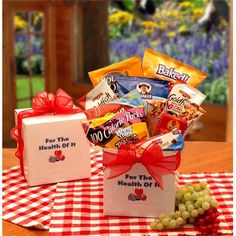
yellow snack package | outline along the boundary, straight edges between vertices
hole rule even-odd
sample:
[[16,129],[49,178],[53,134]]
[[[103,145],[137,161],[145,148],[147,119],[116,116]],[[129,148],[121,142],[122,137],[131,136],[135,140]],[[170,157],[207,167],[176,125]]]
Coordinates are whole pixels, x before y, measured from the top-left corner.
[[143,72],[142,68],[141,59],[139,56],[135,56],[120,62],[115,63],[111,65],[92,71],[88,73],[93,86],[96,86],[101,80],[105,80],[111,88],[113,92],[118,96],[118,92],[117,85],[115,77],[119,75],[128,76],[143,76]]
[[145,116],[144,110],[143,106],[139,106],[132,108],[123,112],[117,113],[99,118],[87,121],[82,121],[83,127],[85,131],[87,137],[90,142],[96,145],[107,148],[120,148],[121,144],[130,143],[135,143],[141,140],[149,137]]
[[144,76],[147,77],[156,78],[170,81],[174,83],[186,83],[192,86],[193,87],[197,87],[207,76],[207,74],[189,65],[183,63],[153,50],[149,48],[146,48],[144,53],[143,64],[142,64]]

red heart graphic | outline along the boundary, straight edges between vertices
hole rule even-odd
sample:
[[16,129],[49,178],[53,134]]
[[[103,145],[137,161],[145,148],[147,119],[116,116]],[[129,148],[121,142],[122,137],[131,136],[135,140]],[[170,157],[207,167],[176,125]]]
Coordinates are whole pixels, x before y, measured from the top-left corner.
[[137,189],[139,188],[135,189],[135,194],[139,196],[142,196],[143,192],[143,189]]
[[54,153],[56,157],[60,157],[62,153],[62,151],[60,150],[56,150]]
[[61,162],[62,161],[66,158],[65,157],[63,154],[60,158]]
[[143,201],[145,201],[147,199],[146,195],[143,195],[141,199]]

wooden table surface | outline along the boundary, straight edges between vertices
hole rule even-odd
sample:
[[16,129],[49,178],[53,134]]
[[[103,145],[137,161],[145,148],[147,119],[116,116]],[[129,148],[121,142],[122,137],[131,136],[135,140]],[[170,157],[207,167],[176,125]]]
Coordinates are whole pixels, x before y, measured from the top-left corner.
[[[182,155],[181,165],[179,169],[179,173],[204,172],[233,172],[233,147],[232,143],[220,142],[197,142],[190,141],[185,143],[185,147]],[[31,230],[24,228],[3,220],[3,236],[36,236],[38,235],[43,236],[48,235],[48,231],[35,230],[31,229]],[[11,167],[19,164],[18,159],[14,155],[16,149],[3,149],[3,169],[7,169]]]

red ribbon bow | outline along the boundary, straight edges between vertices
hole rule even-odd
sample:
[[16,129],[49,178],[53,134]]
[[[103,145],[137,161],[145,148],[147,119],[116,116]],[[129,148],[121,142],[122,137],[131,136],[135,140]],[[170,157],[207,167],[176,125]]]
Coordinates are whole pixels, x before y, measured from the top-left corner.
[[138,145],[128,145],[123,144],[118,150],[118,155],[108,155],[104,154],[103,161],[105,168],[109,168],[110,172],[108,178],[109,179],[114,178],[123,174],[127,172],[131,169],[133,165],[137,163],[141,163],[145,167],[149,173],[153,178],[159,185],[162,190],[163,188],[162,179],[162,175],[172,173],[170,174],[174,174],[174,170],[178,168],[180,164],[180,152],[178,152],[174,155],[167,156],[163,156],[163,153],[160,147],[156,142],[152,142],[142,152],[141,156],[136,156],[136,152]]
[[17,141],[18,145],[18,146],[17,150],[15,154],[20,160],[20,161],[21,170],[23,174],[24,176],[23,163],[23,158],[24,142],[23,142],[21,130],[22,126],[22,121],[24,118],[43,115],[46,114],[54,114],[52,115],[61,114],[75,114],[83,111],[79,108],[74,106],[74,104],[72,98],[65,92],[61,89],[58,89],[55,95],[48,93],[44,91],[38,93],[32,100],[32,109],[30,109],[24,110],[18,113],[17,118],[17,125],[10,131],[10,135],[13,139]]

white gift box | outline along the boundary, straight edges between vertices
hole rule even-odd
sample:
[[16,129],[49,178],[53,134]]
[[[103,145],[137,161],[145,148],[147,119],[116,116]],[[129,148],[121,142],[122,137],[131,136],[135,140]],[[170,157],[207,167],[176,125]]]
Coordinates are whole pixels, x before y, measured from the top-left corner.
[[[24,142],[23,161],[24,165],[23,167],[26,180],[30,186],[46,184],[79,179],[91,177],[90,150],[90,145],[85,135],[81,122],[82,119],[86,118],[83,113],[76,113],[78,114],[55,115],[47,114],[40,116],[29,117],[22,120],[22,138]],[[23,109],[16,109],[15,115],[17,121],[17,114]]]
[[[162,190],[152,177],[144,166],[140,163],[136,163],[129,171],[117,177],[109,179],[107,178],[110,171],[108,167],[104,172],[104,192],[103,209],[104,215],[121,216],[144,217],[157,217],[162,213],[167,214],[175,210],[176,178],[174,174],[168,174],[162,175],[162,180],[163,188]],[[105,149],[103,154],[108,156],[117,154],[117,150]],[[171,152],[165,152],[165,155],[169,155]]]

